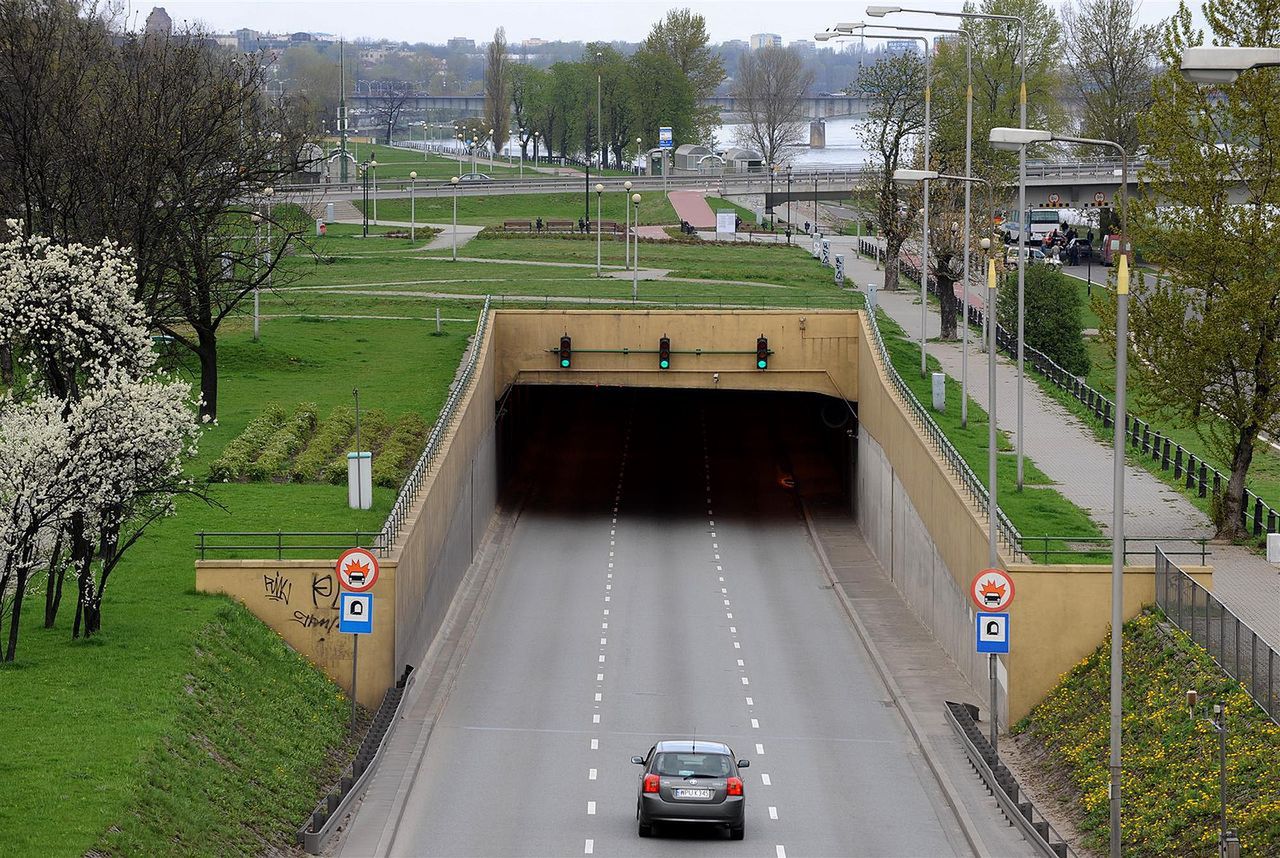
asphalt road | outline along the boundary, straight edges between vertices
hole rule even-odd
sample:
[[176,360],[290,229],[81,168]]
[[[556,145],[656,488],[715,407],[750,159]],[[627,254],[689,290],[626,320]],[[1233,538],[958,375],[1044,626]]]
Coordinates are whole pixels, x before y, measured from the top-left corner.
[[[803,430],[775,425],[795,415],[728,397],[706,408],[693,397],[663,399],[643,393],[587,390],[572,411],[544,407],[543,440],[523,457],[533,486],[489,604],[409,794],[391,850],[392,855],[495,856],[560,855],[943,856],[968,853],[957,826],[823,576],[791,493],[780,481],[789,471],[786,448]],[[747,798],[746,840],[733,842],[700,830],[665,830],[655,839],[638,839],[635,817],[638,768],[628,761],[662,737],[724,740],[752,764],[743,771]]]

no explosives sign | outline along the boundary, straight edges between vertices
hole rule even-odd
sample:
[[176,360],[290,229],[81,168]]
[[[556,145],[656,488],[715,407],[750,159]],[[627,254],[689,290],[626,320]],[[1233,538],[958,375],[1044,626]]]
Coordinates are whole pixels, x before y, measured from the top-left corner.
[[351,592],[364,592],[370,590],[376,581],[379,573],[378,560],[368,549],[354,548],[343,553],[337,562],[337,570],[342,589]]

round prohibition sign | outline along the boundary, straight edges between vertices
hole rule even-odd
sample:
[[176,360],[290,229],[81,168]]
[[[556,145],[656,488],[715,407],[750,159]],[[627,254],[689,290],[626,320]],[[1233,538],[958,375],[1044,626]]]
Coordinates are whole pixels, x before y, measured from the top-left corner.
[[378,578],[379,568],[377,559],[369,550],[362,548],[352,548],[343,553],[339,558],[336,565],[342,589],[351,592],[364,592],[370,590]]
[[1095,203],[1100,205],[1104,203],[1106,198],[1104,192],[1095,192],[1094,199]]
[[1014,598],[1014,584],[1008,573],[999,569],[986,569],[977,574],[972,582],[970,591],[971,599],[980,612],[1004,612],[1008,607]]

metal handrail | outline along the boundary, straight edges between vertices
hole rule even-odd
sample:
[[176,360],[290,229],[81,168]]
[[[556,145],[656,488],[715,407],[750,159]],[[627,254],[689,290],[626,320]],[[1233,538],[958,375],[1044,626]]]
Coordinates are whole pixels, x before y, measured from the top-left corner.
[[[976,475],[945,433],[936,423],[892,364],[874,312],[868,312],[866,316],[871,334],[887,376],[917,426],[959,481],[969,498],[989,520],[991,514],[988,489]],[[1010,551],[1017,555],[1022,555],[1022,536],[1001,508],[997,506],[995,512],[999,538]]]
[[944,716],[959,739],[971,763],[998,802],[1006,818],[1019,829],[1025,838],[1046,858],[1066,858],[1077,855],[1030,800],[1021,800],[1021,787],[1008,769],[1000,763],[998,756],[974,722],[969,705],[948,702],[944,706]]
[[378,536],[380,553],[385,556],[391,553],[443,442],[456,419],[459,405],[471,387],[478,358],[484,345],[488,327],[491,300],[487,295],[477,322],[476,332],[469,352],[458,377],[453,384],[429,436],[423,451],[402,486],[395,502]]
[[[1112,537],[1086,537],[1063,535],[1043,535],[1029,536],[1023,535],[1021,545],[1022,552],[1030,558],[1039,557],[1041,562],[1048,563],[1050,557],[1085,555],[1111,558]],[[1208,538],[1168,537],[1124,537],[1124,560],[1127,565],[1130,557],[1152,556],[1162,549],[1167,556],[1198,558],[1201,566],[1206,565],[1210,552]],[[1165,545],[1178,545],[1191,546],[1185,550],[1164,550]],[[1051,543],[1060,543],[1065,546],[1061,548],[1050,547]]]
[[[283,559],[285,553],[311,551],[342,551],[352,547],[366,547],[382,551],[381,534],[368,531],[200,531],[196,533],[198,541],[195,547],[201,560],[205,560],[209,552],[232,553],[243,551],[274,551],[277,559]],[[224,541],[236,539],[252,539],[258,541],[245,543]],[[313,540],[319,538],[325,541],[286,542],[286,540]]]

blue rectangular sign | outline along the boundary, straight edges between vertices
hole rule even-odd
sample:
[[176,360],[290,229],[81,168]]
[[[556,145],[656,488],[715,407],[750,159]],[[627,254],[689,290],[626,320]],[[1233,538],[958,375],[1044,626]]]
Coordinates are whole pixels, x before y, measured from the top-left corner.
[[673,138],[672,127],[659,127],[659,147],[665,149],[673,148]]
[[372,609],[373,597],[371,593],[359,593],[344,591],[340,595],[340,616],[339,629],[340,633],[357,634],[370,634],[372,630]]
[[992,613],[978,612],[975,617],[976,649],[977,653],[989,653],[1006,654],[1010,652],[1009,635],[1009,613]]

